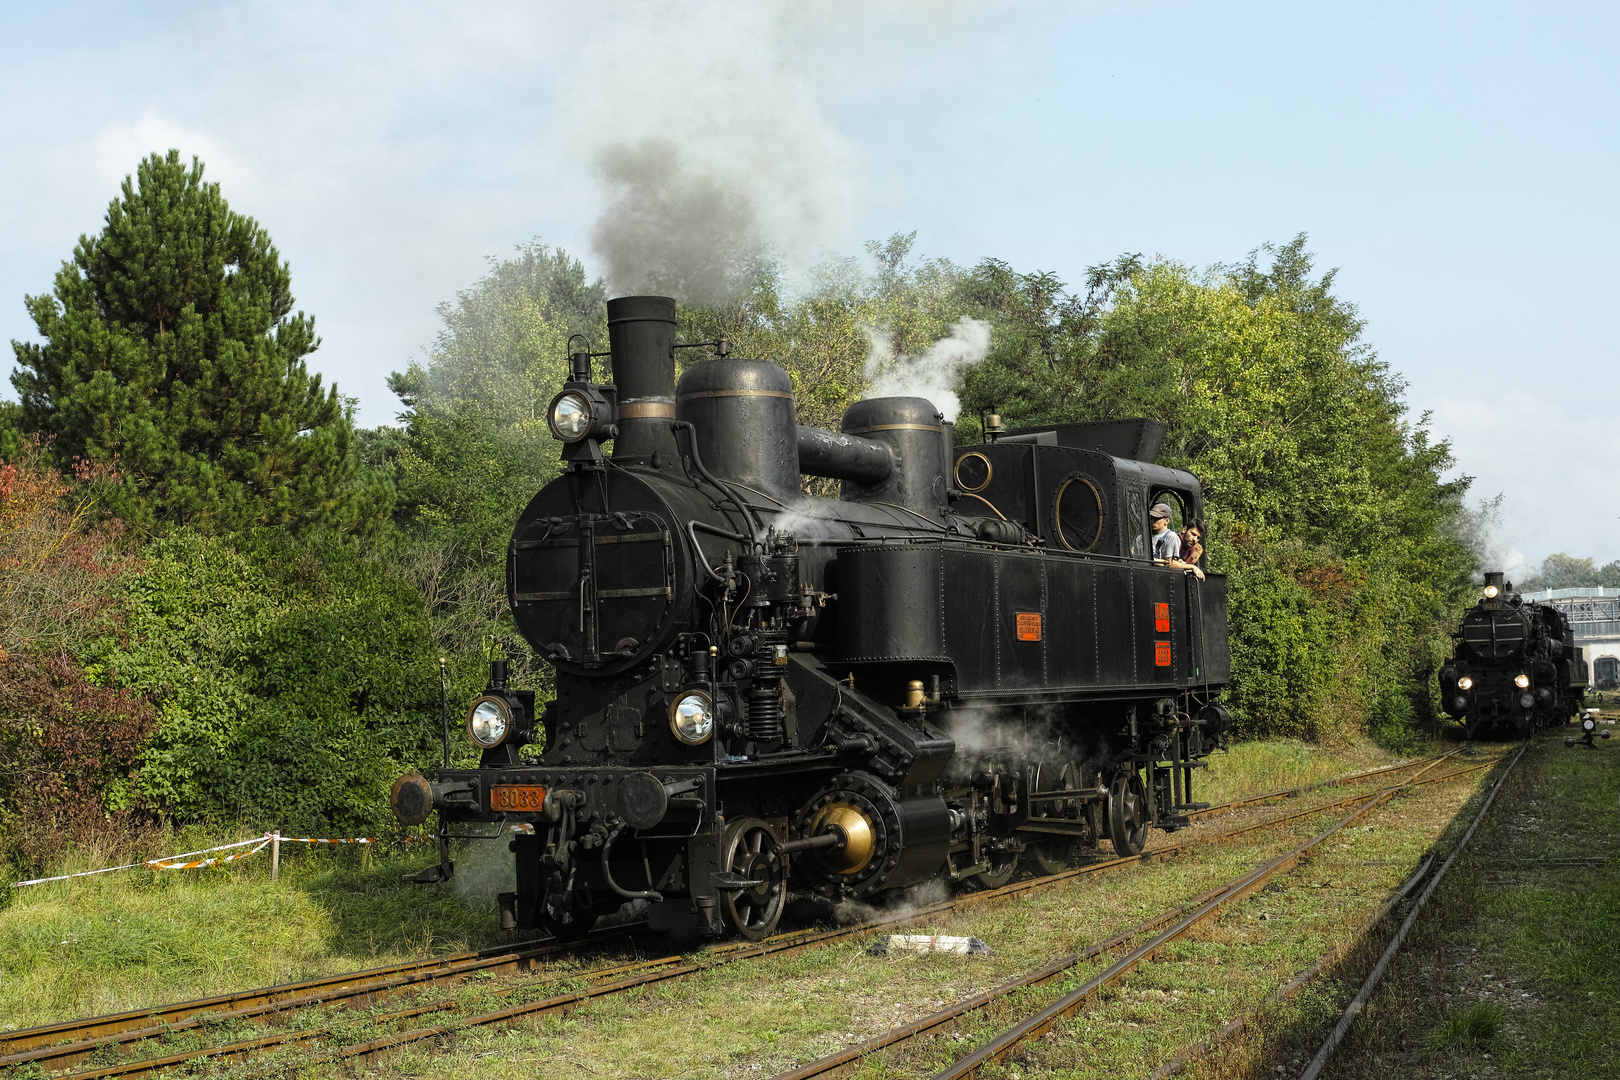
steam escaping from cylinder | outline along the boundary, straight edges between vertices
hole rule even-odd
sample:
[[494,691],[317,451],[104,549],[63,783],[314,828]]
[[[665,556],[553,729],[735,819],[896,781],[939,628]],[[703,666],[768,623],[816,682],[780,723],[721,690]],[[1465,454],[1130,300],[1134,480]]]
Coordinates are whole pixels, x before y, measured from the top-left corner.
[[955,324],[950,335],[938,341],[923,353],[911,356],[895,352],[891,337],[879,328],[868,328],[869,351],[864,371],[870,382],[866,398],[907,396],[927,398],[939,410],[946,422],[955,422],[961,405],[955,390],[964,372],[987,357],[991,343],[991,326],[988,322],[964,317]]

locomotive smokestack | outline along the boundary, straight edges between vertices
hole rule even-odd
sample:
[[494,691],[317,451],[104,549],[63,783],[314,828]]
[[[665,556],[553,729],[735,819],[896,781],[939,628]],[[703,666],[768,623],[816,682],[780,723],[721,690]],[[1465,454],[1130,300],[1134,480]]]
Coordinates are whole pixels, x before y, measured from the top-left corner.
[[613,459],[649,459],[658,452],[668,461],[679,460],[670,424],[675,420],[673,350],[676,327],[676,307],[673,298],[654,296],[626,296],[607,301],[611,362],[618,403],[618,434],[614,441]]

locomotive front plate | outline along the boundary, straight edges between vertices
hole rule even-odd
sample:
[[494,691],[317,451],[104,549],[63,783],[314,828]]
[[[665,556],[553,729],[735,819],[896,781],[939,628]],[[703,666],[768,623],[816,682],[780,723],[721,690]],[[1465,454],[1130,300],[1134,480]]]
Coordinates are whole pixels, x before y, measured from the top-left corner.
[[546,793],[546,787],[535,785],[496,785],[490,789],[490,808],[492,812],[504,811],[538,813],[543,810]]

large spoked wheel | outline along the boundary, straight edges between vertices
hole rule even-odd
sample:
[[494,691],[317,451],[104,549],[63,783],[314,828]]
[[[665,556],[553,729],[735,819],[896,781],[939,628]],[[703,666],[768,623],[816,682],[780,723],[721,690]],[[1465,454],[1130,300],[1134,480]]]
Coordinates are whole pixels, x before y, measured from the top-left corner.
[[[1047,876],[1062,872],[1074,864],[1071,855],[1075,842],[1071,837],[1061,835],[1030,842],[1024,851],[1022,860],[1026,868],[1035,876]],[[1078,768],[1072,763],[1044,763],[1035,770],[1031,785],[1033,793],[1056,792],[1074,790],[1080,786]],[[1044,802],[1042,812],[1047,816],[1077,821],[1082,820],[1083,805],[1075,798]]]
[[989,855],[990,866],[988,870],[969,876],[966,880],[971,887],[978,890],[992,890],[1004,886],[1010,882],[1017,868],[1018,858],[1015,853],[1002,851],[992,851]]
[[1127,857],[1140,854],[1145,848],[1148,829],[1145,791],[1139,776],[1133,769],[1119,772],[1110,784],[1108,800],[1108,820],[1111,840],[1117,857]]
[[581,905],[579,894],[566,894],[559,898],[547,897],[538,918],[539,927],[561,941],[574,941],[584,938],[594,927],[598,919],[604,912],[594,905]]
[[786,901],[785,876],[781,857],[776,852],[777,842],[765,822],[751,818],[742,818],[728,826],[723,840],[721,864],[723,871],[758,884],[742,889],[722,889],[721,894],[721,911],[728,928],[747,940],[758,941],[769,935],[777,925]]
[[1033,874],[1040,876],[1048,876],[1062,872],[1071,866],[1070,852],[1073,845],[1071,840],[1063,837],[1036,841],[1029,844],[1023,854],[1024,865]]

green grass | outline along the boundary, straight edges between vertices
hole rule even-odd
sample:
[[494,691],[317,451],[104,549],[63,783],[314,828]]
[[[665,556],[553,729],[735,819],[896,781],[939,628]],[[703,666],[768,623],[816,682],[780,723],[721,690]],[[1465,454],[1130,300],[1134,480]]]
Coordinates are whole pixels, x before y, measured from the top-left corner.
[[[1378,768],[1408,759],[1388,752],[1369,742],[1326,747],[1295,740],[1233,742],[1229,752],[1218,751],[1206,758],[1210,767],[1195,774],[1195,800],[1217,803],[1258,793],[1304,786],[1355,772]],[[1420,748],[1414,756],[1425,756],[1436,751]]]
[[[238,865],[200,870],[155,872],[139,869],[14,890],[0,917],[0,1029],[25,1027],[74,1017],[107,1013],[479,947],[506,939],[496,928],[493,892],[404,885],[399,876],[431,860],[422,850],[382,856],[363,849],[284,849],[280,880],[270,882],[268,850]],[[97,864],[85,853],[78,853],[60,871]]]
[[[1455,862],[1326,1074],[1336,1080],[1385,1080],[1392,1076],[1429,1080],[1469,1077],[1585,1078],[1620,1077],[1620,1056],[1613,1049],[1620,1018],[1620,841],[1616,837],[1620,799],[1620,758],[1612,741],[1595,749],[1563,747],[1563,730],[1555,729],[1534,740],[1469,847]],[[1294,1073],[1310,1058],[1382,948],[1392,928],[1386,927],[1337,980],[1329,981],[1268,1019],[1261,1032],[1193,1075],[1260,1077]]]
[[[0,913],[0,1028],[26,1027],[62,1019],[113,1012],[484,946],[515,937],[497,931],[493,895],[509,886],[510,858],[503,842],[472,845],[459,855],[454,886],[406,886],[398,877],[432,860],[426,845],[401,854],[381,854],[365,848],[284,848],[281,879],[268,880],[268,850],[227,868],[156,873],[142,869],[11,891]],[[1294,742],[1236,744],[1230,754],[1216,754],[1200,777],[1209,781],[1196,797],[1210,802],[1309,783],[1397,760],[1369,746],[1325,750]],[[1087,909],[1091,903],[1111,908],[1116,887],[1102,887],[1077,910],[1054,898],[982,922],[1008,958],[1004,973],[1046,957],[1047,917],[1057,919],[1078,944],[1108,924],[1103,913],[1129,922],[1163,906],[1159,892],[1166,880],[1188,879],[1174,888],[1198,889],[1205,876],[1172,860],[1123,914]],[[834,970],[848,983],[838,992],[878,1000],[888,994],[894,963],[868,959],[854,946],[848,955],[834,951],[808,956],[777,974],[821,984]],[[787,1004],[760,1029],[767,1034],[736,1041],[732,1053],[745,1056],[824,1038],[842,1022]],[[989,968],[934,967],[926,960],[911,968],[940,982],[930,999],[948,1000],[968,991],[963,972],[988,976]],[[206,846],[218,839],[193,832],[148,840],[147,857]],[[48,871],[61,874],[131,860],[112,852],[81,850]],[[770,983],[737,973],[715,978],[772,992]],[[689,990],[672,988],[648,993],[649,1000],[688,1001]],[[861,1013],[863,1030],[874,1030],[880,1019],[876,1004]],[[1236,863],[1221,862],[1209,872],[1236,873]],[[1048,912],[1032,925],[1016,912]],[[1229,827],[1224,817],[1208,827]]]
[[1488,1047],[1496,1038],[1504,1024],[1504,1013],[1500,1006],[1487,1002],[1476,1002],[1442,1020],[1430,1033],[1428,1044],[1433,1049]]

